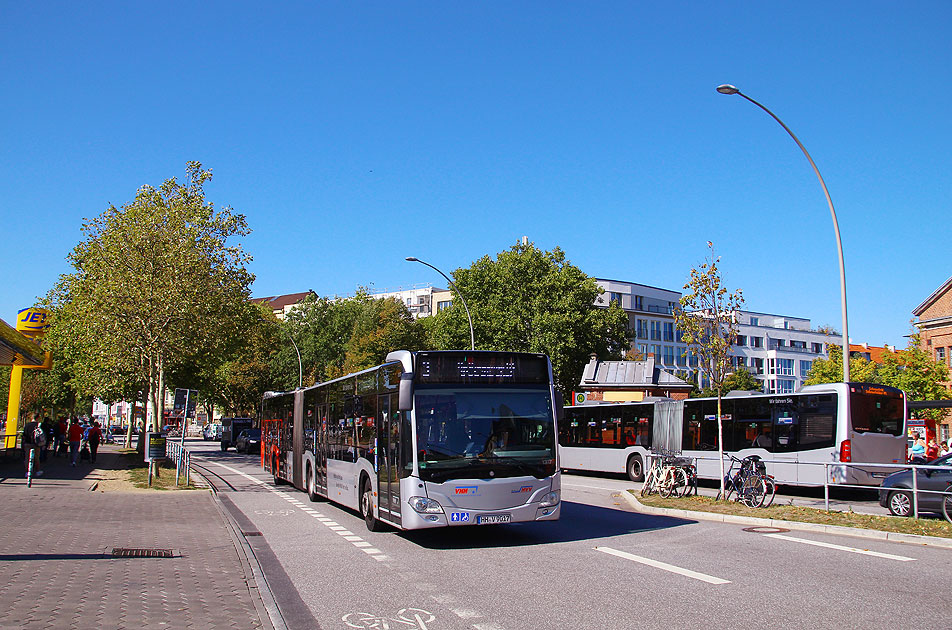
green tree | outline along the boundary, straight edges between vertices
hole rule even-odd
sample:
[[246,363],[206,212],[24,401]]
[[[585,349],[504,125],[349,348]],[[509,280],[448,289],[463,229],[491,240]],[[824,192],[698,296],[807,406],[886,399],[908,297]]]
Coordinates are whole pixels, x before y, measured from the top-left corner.
[[722,421],[722,397],[726,378],[732,371],[730,360],[731,349],[736,339],[738,328],[735,315],[745,302],[740,289],[731,293],[723,286],[719,266],[720,258],[715,256],[713,244],[709,240],[710,258],[691,270],[689,280],[683,287],[686,291],[674,313],[676,328],[681,331],[683,340],[698,359],[699,372],[706,377],[717,397],[718,447],[720,458],[720,470],[721,496],[724,496],[723,432]]
[[63,276],[48,298],[54,310],[51,329],[61,328],[56,344],[70,360],[72,381],[80,390],[107,399],[126,392],[136,384],[146,384],[155,429],[160,424],[166,372],[187,362],[206,366],[220,360],[234,340],[235,318],[247,301],[253,276],[244,268],[251,258],[230,240],[249,233],[244,217],[227,207],[217,209],[205,199],[203,186],[213,176],[197,162],[188,162],[186,185],[169,178],[158,188],[142,186],[133,201],[119,208],[112,206],[82,226],[84,238],[68,257],[76,272]]
[[[939,400],[948,399],[950,395],[945,383],[949,381],[949,371],[947,365],[943,362],[935,360],[932,356],[921,348],[919,334],[912,334],[908,348],[894,353],[887,353],[878,371],[879,380],[881,384],[898,388],[906,392],[909,400]],[[930,409],[913,412],[919,417],[930,417],[937,420],[943,416],[943,410]]]
[[351,373],[383,363],[388,353],[396,349],[415,350],[423,349],[425,342],[425,333],[423,328],[407,309],[405,304],[394,298],[368,300],[364,302],[355,322],[350,338],[345,345],[345,356],[343,367],[344,373]]
[[[827,358],[818,358],[814,360],[803,385],[810,385],[839,382],[843,382],[843,375],[842,346],[830,344]],[[881,377],[877,374],[878,366],[873,362],[869,361],[862,357],[850,355],[850,379],[855,382],[878,383],[882,384]]]
[[[569,262],[560,248],[544,251],[531,244],[518,243],[494,258],[487,255],[467,267],[453,271],[455,288],[465,296],[473,321],[476,349],[546,353],[552,361],[557,386],[566,396],[579,383],[584,367],[593,352],[602,359],[620,358],[629,345],[626,314],[617,304],[611,303],[606,307],[595,305],[602,291],[594,280]],[[451,307],[440,312],[425,323],[430,339],[429,346],[439,349],[470,348],[469,326],[463,306],[457,295]]]

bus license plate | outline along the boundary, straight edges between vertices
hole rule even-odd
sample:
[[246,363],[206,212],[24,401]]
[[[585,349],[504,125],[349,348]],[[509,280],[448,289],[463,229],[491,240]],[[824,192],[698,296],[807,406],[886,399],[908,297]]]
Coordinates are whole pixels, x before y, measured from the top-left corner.
[[483,515],[477,516],[477,524],[490,524],[507,523],[511,522],[511,514],[496,514],[494,515]]

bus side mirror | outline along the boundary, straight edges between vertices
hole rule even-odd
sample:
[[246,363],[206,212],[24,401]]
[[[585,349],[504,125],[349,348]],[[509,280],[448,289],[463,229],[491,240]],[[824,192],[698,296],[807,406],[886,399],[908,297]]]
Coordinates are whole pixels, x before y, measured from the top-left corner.
[[398,401],[398,409],[402,412],[408,412],[412,410],[413,406],[413,373],[403,372],[400,377]]
[[564,415],[564,401],[562,393],[558,390],[555,390],[555,402],[556,408],[555,412],[556,420],[561,423]]

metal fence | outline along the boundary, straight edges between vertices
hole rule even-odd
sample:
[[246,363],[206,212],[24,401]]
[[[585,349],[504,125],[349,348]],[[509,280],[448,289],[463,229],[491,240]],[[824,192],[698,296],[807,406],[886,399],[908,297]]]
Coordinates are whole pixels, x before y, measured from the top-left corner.
[[[910,470],[914,471],[911,477],[911,488],[900,487],[889,488],[889,492],[897,491],[911,493],[912,497],[912,514],[914,518],[919,518],[919,503],[921,495],[945,495],[952,502],[952,491],[928,490],[919,487],[919,471],[942,471],[949,472],[949,466],[935,466],[923,464],[894,464],[851,462],[796,462],[796,466],[806,466],[823,467],[824,471],[823,479],[825,511],[830,511],[830,487],[880,491],[880,486],[849,484],[836,480],[845,477],[844,473],[848,468],[867,469],[888,469],[893,471]],[[770,464],[789,466],[793,463],[788,460],[775,460],[761,459],[762,463],[767,464],[767,474],[771,473]],[[690,457],[696,467],[698,461],[718,461],[718,457]],[[730,462],[729,456],[725,454],[725,471],[729,468]]]
[[190,471],[190,452],[178,441],[166,440],[166,456],[176,462],[176,486],[179,483],[180,471],[184,471],[184,481],[185,485],[189,485]]

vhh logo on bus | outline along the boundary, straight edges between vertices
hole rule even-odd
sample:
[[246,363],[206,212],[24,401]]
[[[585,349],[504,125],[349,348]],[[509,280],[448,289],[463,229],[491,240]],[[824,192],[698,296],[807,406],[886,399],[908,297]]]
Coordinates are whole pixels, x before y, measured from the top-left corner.
[[469,486],[465,487],[455,487],[455,494],[460,495],[476,495],[478,491],[478,486]]
[[521,493],[531,492],[532,488],[532,486],[523,486],[519,488],[511,491],[512,494]]

